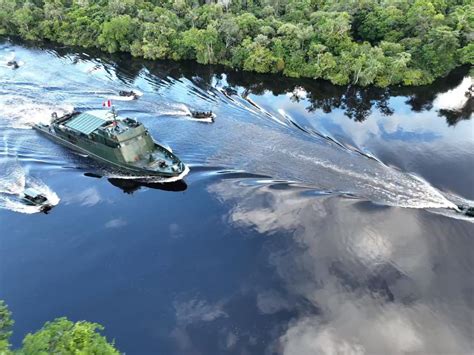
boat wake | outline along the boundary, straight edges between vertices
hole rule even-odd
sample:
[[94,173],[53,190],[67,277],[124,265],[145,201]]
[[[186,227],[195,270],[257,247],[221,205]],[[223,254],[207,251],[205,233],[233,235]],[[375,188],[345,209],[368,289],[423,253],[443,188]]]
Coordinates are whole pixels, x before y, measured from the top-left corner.
[[[297,136],[289,135],[281,130],[270,130],[257,124],[246,124],[234,129],[229,129],[226,136],[227,142],[216,153],[208,158],[207,164],[243,170],[250,173],[268,176],[278,180],[293,181],[312,187],[319,190],[351,195],[382,205],[421,209],[436,208],[457,210],[457,206],[440,191],[422,178],[383,164],[376,160],[327,142],[323,140],[303,140]],[[247,155],[237,154],[241,150],[242,138],[251,143],[253,155],[251,159]],[[217,137],[208,137],[209,141],[217,140]]]
[[30,129],[35,124],[41,123],[48,124],[50,123],[52,113],[57,112],[59,116],[73,111],[74,107],[67,104],[58,104],[54,102],[46,102],[33,101],[29,98],[21,96],[12,95],[0,96],[0,117],[2,118],[0,126],[5,126],[9,128],[22,129]]
[[2,175],[0,175],[0,208],[26,214],[31,214],[41,212],[41,207],[29,205],[25,204],[21,199],[22,194],[26,188],[33,188],[45,196],[53,207],[59,203],[60,199],[57,194],[53,191],[41,180],[28,175],[27,171],[21,167],[17,161],[5,160],[0,162],[0,171],[2,171]]
[[262,107],[246,95],[226,95],[232,106],[250,113],[249,117],[266,120],[273,128],[262,130],[259,124],[242,125],[237,129],[230,129],[228,135],[236,132],[247,141],[252,142],[252,151],[258,153],[257,163],[241,161],[235,153],[239,148],[231,143],[241,141],[236,137],[227,137],[227,146],[211,159],[211,164],[232,166],[244,169],[248,172],[267,175],[275,179],[282,179],[286,181],[295,181],[319,190],[348,195],[369,200],[377,204],[407,208],[425,209],[456,218],[474,222],[474,219],[459,212],[458,205],[474,206],[474,202],[464,200],[460,197],[444,193],[419,176],[389,166],[372,154],[346,142],[341,142],[325,132],[319,132],[313,127],[303,126],[282,108],[278,108],[273,112]]
[[106,99],[114,101],[131,101],[135,100],[135,98],[131,96],[124,96],[114,95],[110,95],[103,98]]
[[[110,95],[108,96],[106,96],[105,99],[108,99],[116,101],[134,101],[135,99],[135,97],[131,96]],[[143,96],[143,92],[139,91],[140,90],[133,89],[132,91],[139,97]]]
[[474,218],[463,213],[458,206],[474,207],[474,201],[470,200],[448,192],[444,192],[443,195],[451,202],[455,205],[453,208],[447,208],[427,209],[429,212],[445,216],[446,217],[462,220],[474,223]]
[[196,118],[192,117],[192,113],[188,106],[182,103],[175,104],[169,104],[159,109],[158,114],[164,116],[177,116],[185,119],[191,121],[201,122],[208,123],[213,123],[216,116],[213,112],[212,117],[202,118]]
[[213,123],[214,121],[215,116],[214,113],[211,117],[203,118],[200,119],[191,117],[186,117],[187,120],[192,121],[200,122],[205,123]]
[[113,101],[134,101],[135,99],[134,97],[128,96],[110,95],[112,96],[107,96],[103,98],[105,99],[109,99]]
[[[453,209],[427,209],[429,212],[447,217],[472,223],[474,223],[474,218],[467,215],[463,213]],[[474,201],[471,201],[471,205],[469,206],[474,206]]]

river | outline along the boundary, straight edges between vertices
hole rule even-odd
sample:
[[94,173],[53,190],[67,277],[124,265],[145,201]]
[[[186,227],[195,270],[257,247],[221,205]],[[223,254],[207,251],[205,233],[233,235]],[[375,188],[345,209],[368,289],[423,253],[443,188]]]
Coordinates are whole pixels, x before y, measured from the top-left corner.
[[[464,67],[429,86],[414,88],[395,87],[386,89],[333,86],[327,82],[230,71],[221,67],[202,66],[191,62],[153,62],[50,45],[0,41],[0,63],[15,57],[21,66],[16,70],[0,65],[0,295],[9,306],[15,320],[13,344],[19,346],[24,335],[40,328],[44,322],[61,316],[104,324],[104,333],[121,351],[131,354],[273,354],[344,353],[353,354],[410,353],[469,353],[474,329],[473,220],[453,210],[459,204],[474,205],[474,125],[471,102],[464,94],[473,82]],[[120,113],[142,120],[156,139],[170,147],[191,169],[184,181],[172,183],[140,182],[104,168],[49,141],[30,128],[35,123],[48,121],[52,112],[101,108],[102,102],[111,97]],[[47,215],[18,201],[18,196],[30,185],[43,192],[56,205]],[[186,117],[189,109],[212,110],[216,115],[215,123],[196,122]],[[137,90],[144,94],[137,101],[123,101],[116,97],[118,90]]]

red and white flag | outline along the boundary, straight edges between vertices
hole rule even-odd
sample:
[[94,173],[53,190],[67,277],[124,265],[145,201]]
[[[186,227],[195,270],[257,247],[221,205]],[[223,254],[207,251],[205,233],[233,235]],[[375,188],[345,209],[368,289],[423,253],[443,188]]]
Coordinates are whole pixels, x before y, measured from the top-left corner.
[[102,107],[111,107],[112,105],[112,101],[110,100],[106,100],[108,101],[104,101],[102,105],[104,106]]

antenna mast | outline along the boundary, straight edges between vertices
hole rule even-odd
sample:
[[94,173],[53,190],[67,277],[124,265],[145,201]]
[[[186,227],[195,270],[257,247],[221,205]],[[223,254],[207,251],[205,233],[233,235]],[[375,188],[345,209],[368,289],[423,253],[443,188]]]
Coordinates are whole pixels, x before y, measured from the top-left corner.
[[117,113],[114,105],[112,105],[111,108],[111,112],[114,118],[114,121],[117,116]]
[[111,106],[111,111],[113,119],[114,125],[117,125],[117,117],[118,115],[114,105]]

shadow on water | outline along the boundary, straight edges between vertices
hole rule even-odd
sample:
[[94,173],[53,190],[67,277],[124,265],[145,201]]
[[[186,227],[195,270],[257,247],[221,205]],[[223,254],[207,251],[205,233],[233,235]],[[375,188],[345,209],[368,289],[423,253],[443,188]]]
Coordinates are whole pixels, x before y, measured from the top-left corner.
[[[114,186],[117,187],[127,194],[132,194],[144,187],[147,188],[160,190],[164,191],[175,192],[181,192],[186,190],[188,186],[184,180],[163,183],[142,181],[135,179],[108,178],[107,178],[107,181]],[[94,173],[90,173],[88,172],[83,174],[85,176],[100,179],[104,177],[104,176]]]
[[143,182],[131,179],[109,178],[107,179],[112,185],[121,189],[124,193],[128,194],[132,194],[137,191],[143,187],[165,191],[174,192],[181,192],[187,190],[187,184],[182,180],[174,182],[160,183],[155,183]]

